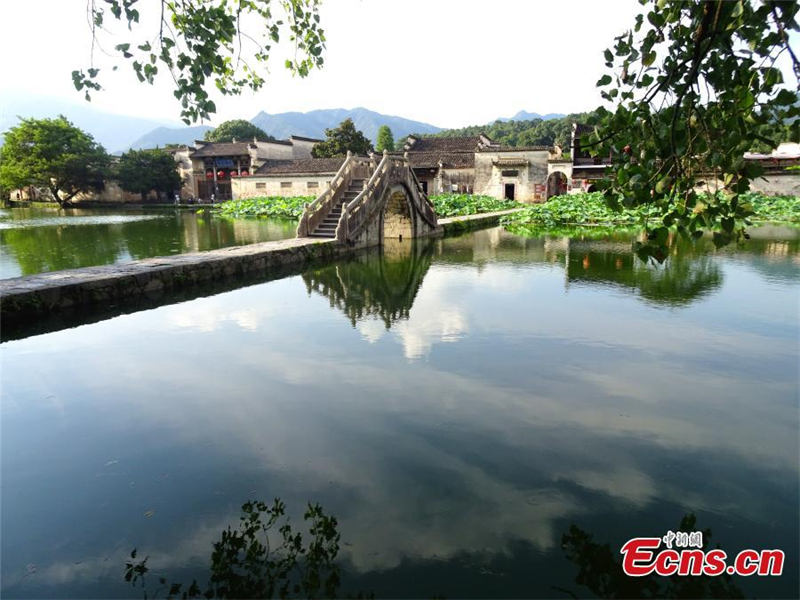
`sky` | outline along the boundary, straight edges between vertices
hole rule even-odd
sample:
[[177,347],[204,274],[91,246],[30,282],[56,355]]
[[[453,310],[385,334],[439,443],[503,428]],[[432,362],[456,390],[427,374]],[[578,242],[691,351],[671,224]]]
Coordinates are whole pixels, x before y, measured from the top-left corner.
[[[604,70],[602,50],[612,45],[614,36],[629,28],[641,6],[634,0],[322,0],[321,19],[327,38],[324,69],[313,71],[306,80],[291,76],[282,66],[283,56],[275,56],[264,88],[257,93],[246,91],[239,97],[226,97],[217,102],[218,112],[210,124],[233,118],[252,118],[261,110],[271,113],[319,109],[363,107],[448,128],[491,122],[500,117],[509,117],[520,111],[569,113],[592,109],[601,102],[595,83]],[[0,21],[17,25],[4,28],[0,48],[4,57],[20,56],[22,60],[4,60],[4,84],[0,100],[10,95],[47,96],[78,102],[83,98],[72,86],[70,71],[89,66],[91,39],[86,13],[87,0],[0,1]],[[163,76],[153,87],[139,84],[130,68],[124,65],[115,73],[110,72],[110,58],[96,51],[96,60],[103,69],[105,90],[94,95],[93,106],[109,112],[174,122],[179,120],[180,106],[172,95],[171,80]],[[154,35],[159,0],[139,0],[143,20],[133,39],[145,39]],[[110,48],[123,39],[114,35],[103,43]]]
[[[221,100],[211,125],[230,118],[251,118],[263,110],[270,113],[361,106],[383,113],[406,117],[446,128],[486,122],[524,110],[541,113],[582,111],[596,106],[600,100],[594,86],[603,68],[602,50],[610,45],[614,37],[632,24],[638,3],[632,0],[599,1],[593,0],[497,0],[481,2],[470,0],[322,0],[321,21],[327,40],[324,68],[303,79],[291,76],[276,59],[263,90]],[[23,2],[0,2],[0,21],[20,25],[5,28],[0,40],[2,56],[24,55],[24,60],[4,60],[4,82],[15,82],[0,92],[0,101],[5,94],[42,95],[79,102],[82,97],[72,86],[70,71],[89,64],[91,35],[86,17],[86,0],[27,0]],[[125,115],[177,121],[181,110],[165,77],[153,87],[139,84],[129,67],[111,74],[107,57],[96,51],[95,58],[104,69],[104,91],[96,94],[92,102],[97,108]],[[139,0],[143,21],[137,38],[146,39],[155,31],[155,22],[145,17],[158,9],[158,0]]]

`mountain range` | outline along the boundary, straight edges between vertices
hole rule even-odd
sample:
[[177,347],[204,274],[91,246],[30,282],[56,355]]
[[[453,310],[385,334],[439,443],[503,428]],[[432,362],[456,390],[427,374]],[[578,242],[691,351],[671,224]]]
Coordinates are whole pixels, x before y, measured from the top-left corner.
[[[119,153],[132,149],[163,147],[169,144],[192,144],[196,139],[201,139],[211,127],[204,125],[188,127],[173,121],[157,120],[125,116],[100,110],[88,103],[72,102],[48,97],[17,94],[5,92],[0,100],[0,133],[19,123],[18,117],[46,118],[63,114],[77,126],[88,132],[109,151]],[[337,127],[344,119],[351,118],[358,129],[375,143],[379,126],[388,125],[397,140],[412,133],[423,134],[440,132],[442,128],[426,123],[397,116],[383,114],[361,107],[350,109],[324,109],[305,112],[289,112],[270,114],[262,111],[249,120],[277,139],[285,139],[292,135],[324,139],[326,129]],[[563,115],[553,113],[542,115],[521,111],[512,117],[497,119],[503,121],[559,118]]]
[[278,139],[284,139],[293,134],[307,137],[325,139],[325,129],[337,127],[342,121],[348,118],[352,119],[357,129],[374,142],[377,140],[378,129],[383,125],[389,125],[395,140],[413,133],[426,134],[440,132],[441,128],[425,123],[396,116],[385,115],[362,107],[351,109],[332,109],[314,110],[306,113],[292,112],[269,114],[262,111],[250,121]]

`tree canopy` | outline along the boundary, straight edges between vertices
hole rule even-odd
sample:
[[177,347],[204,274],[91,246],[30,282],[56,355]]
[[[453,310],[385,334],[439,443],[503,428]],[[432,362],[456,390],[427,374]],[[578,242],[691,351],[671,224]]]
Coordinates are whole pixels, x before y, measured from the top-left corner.
[[585,122],[596,113],[592,112],[573,113],[561,118],[543,120],[539,119],[516,121],[504,121],[498,120],[491,124],[485,125],[475,125],[457,129],[444,130],[431,137],[444,137],[475,136],[481,133],[485,134],[497,143],[514,147],[523,146],[552,146],[557,145],[565,150],[570,148],[573,122]]
[[[174,83],[174,95],[182,105],[181,116],[187,124],[207,117],[217,109],[208,92],[211,82],[224,95],[238,95],[245,89],[258,90],[264,85],[268,59],[283,36],[287,36],[293,51],[284,64],[292,73],[304,77],[314,68],[322,68],[325,43],[324,30],[320,27],[319,0],[239,0],[235,2],[200,0],[161,0],[157,3],[148,3],[145,10],[135,0],[88,0],[88,11],[91,28],[92,62],[88,68],[72,71],[73,85],[90,100],[90,91],[101,90],[100,69],[94,65],[95,46],[113,48],[119,58],[127,60],[139,81],[152,84],[158,75],[167,70]],[[113,19],[127,26],[127,38],[102,44],[110,33],[107,28]],[[145,31],[138,23],[143,10],[152,11],[154,29]]]
[[63,116],[53,119],[22,119],[19,125],[11,128],[5,133],[5,141],[0,151],[0,185],[11,189],[34,186],[48,189],[55,200],[63,206],[79,193],[102,189],[110,161],[109,157],[103,147],[95,142],[91,135],[74,126]]
[[177,171],[175,160],[170,153],[159,149],[149,150],[132,150],[122,155],[116,168],[116,176],[122,189],[132,192],[141,194],[143,201],[151,190],[167,194],[172,194],[181,187],[181,178]]
[[224,122],[214,129],[210,130],[205,133],[204,140],[212,142],[231,142],[234,138],[238,141],[252,141],[254,138],[260,141],[270,141],[276,139],[257,126],[243,119],[238,119]]
[[363,155],[372,151],[373,147],[371,142],[361,131],[357,130],[352,120],[349,118],[341,122],[338,128],[330,129],[326,129],[326,140],[315,145],[312,149],[312,156],[319,158],[343,156],[349,151],[355,154],[359,154]]
[[[616,38],[614,46],[604,52],[608,72],[597,81],[604,99],[613,104],[613,110],[601,110],[592,121],[594,129],[581,137],[582,148],[613,163],[604,188],[605,200],[614,207],[654,206],[662,216],[661,223],[649,232],[649,242],[637,246],[640,256],[663,260],[665,241],[672,225],[683,235],[698,237],[705,230],[715,230],[714,241],[720,246],[744,235],[751,207],[739,197],[762,172],[759,166],[742,158],[755,139],[774,149],[784,135],[797,142],[800,137],[800,106],[797,89],[800,78],[800,62],[789,44],[788,31],[797,31],[798,3],[791,1],[767,0],[757,2],[748,0],[689,2],[678,0],[640,1],[648,7],[636,17],[633,28]],[[785,82],[777,61],[783,55],[793,67],[794,81]]]
[[392,131],[388,125],[383,125],[378,129],[376,149],[379,152],[383,152],[383,150],[394,151],[395,147]]

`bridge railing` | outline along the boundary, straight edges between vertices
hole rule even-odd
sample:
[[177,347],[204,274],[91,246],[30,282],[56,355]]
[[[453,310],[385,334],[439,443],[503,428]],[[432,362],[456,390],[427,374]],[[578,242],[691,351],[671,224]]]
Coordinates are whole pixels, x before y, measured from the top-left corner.
[[432,227],[436,228],[438,224],[437,218],[434,207],[428,196],[425,192],[421,184],[409,164],[407,169],[408,183],[408,188],[412,193],[412,198],[417,207],[419,212],[423,217]]
[[365,185],[363,190],[349,203],[344,206],[336,231],[336,238],[340,243],[353,239],[367,223],[375,203],[369,200],[381,197],[389,180],[389,174],[392,161],[385,150],[382,159],[374,169],[370,178]]
[[354,156],[348,151],[346,158],[326,189],[311,203],[305,208],[296,231],[297,237],[305,237],[314,231],[329,213],[348,188],[350,181],[354,178],[366,178],[371,170],[370,160],[363,157]]
[[405,157],[391,157],[385,151],[383,157],[373,171],[372,175],[360,194],[344,207],[336,231],[336,239],[341,242],[355,239],[382,208],[380,200],[391,183],[404,183],[415,209],[430,226],[437,228],[437,219],[434,208]]

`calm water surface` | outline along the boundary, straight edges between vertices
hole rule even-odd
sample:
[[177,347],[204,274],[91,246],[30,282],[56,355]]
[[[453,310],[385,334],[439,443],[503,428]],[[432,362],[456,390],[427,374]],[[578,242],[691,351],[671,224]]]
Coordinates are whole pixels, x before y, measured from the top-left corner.
[[795,597],[798,587],[798,365],[800,240],[796,229],[762,228],[747,246],[716,252],[705,244],[675,247],[666,267],[648,267],[630,257],[630,239],[518,238],[498,229],[413,246],[408,243],[300,275],[2,345],[2,597],[141,596],[121,580],[125,558],[134,547],[150,557],[152,593],[159,574],[179,581],[204,576],[213,543],[247,499],[282,497],[297,520],[307,501],[317,501],[339,518],[345,574],[340,596],[369,590],[379,597],[566,597],[591,595],[574,581],[579,567],[565,558],[561,538],[573,523],[616,552],[630,536],[661,536],[690,511],[730,555],[744,548],[783,548],[786,570],[781,578],[739,578],[734,581],[751,597]]
[[138,259],[209,250],[225,247],[294,237],[296,224],[290,221],[251,219],[229,219],[216,216],[201,210],[176,210],[162,209],[119,211],[96,209],[37,208],[0,209],[0,279],[57,270],[125,262]]

